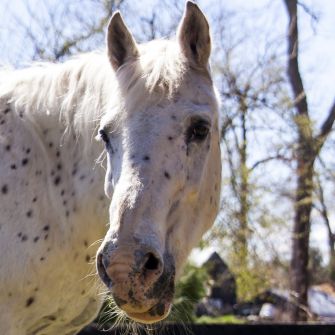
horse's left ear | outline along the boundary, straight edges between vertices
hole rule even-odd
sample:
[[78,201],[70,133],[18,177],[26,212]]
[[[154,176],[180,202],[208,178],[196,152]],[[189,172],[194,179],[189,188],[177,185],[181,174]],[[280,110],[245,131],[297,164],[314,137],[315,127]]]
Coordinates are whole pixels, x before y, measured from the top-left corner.
[[187,1],[186,6],[185,12],[180,24],[178,31],[178,38],[182,51],[188,60],[192,63],[198,67],[207,67],[208,62],[211,50],[211,42],[209,29],[209,25],[206,18],[202,12],[199,8],[195,3],[191,1]]
[[121,66],[128,61],[133,60],[137,58],[139,54],[136,42],[122,19],[121,15],[118,11],[113,14],[108,26],[107,38],[107,42],[108,56],[113,67],[115,71]]

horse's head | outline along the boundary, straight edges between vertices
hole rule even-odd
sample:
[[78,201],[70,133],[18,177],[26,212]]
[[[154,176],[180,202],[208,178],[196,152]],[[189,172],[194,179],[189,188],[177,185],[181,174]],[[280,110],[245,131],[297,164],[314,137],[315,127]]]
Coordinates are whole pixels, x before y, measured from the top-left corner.
[[99,275],[111,291],[117,305],[131,318],[139,322],[148,323],[159,321],[168,315],[172,300],[175,282],[190,251],[199,241],[206,230],[212,225],[218,210],[221,173],[218,120],[218,104],[209,71],[210,39],[208,23],[199,8],[193,2],[188,2],[179,28],[177,41],[155,41],[142,46],[137,45],[124,23],[119,13],[114,14],[109,24],[107,41],[109,58],[118,82],[119,105],[111,107],[101,122],[99,133],[106,146],[108,164],[105,182],[105,192],[111,200],[110,209],[110,228],[98,252],[97,265]]

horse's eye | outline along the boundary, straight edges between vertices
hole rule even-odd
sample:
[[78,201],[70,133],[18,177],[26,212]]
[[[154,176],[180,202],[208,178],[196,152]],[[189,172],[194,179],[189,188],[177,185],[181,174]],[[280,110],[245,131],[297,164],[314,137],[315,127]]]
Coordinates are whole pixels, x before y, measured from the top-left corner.
[[109,144],[109,138],[107,134],[104,130],[100,130],[99,132],[100,138],[104,141],[106,145]]
[[209,127],[208,122],[201,120],[199,121],[197,121],[190,126],[187,132],[187,140],[188,142],[193,141],[199,142],[203,141],[207,138],[209,131]]

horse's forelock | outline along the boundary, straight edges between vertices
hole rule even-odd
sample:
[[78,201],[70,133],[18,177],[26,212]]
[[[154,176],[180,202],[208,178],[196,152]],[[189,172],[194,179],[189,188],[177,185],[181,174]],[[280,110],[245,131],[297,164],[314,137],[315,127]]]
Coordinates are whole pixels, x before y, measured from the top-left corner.
[[126,64],[119,69],[117,73],[118,81],[122,93],[127,95],[128,99],[131,99],[133,105],[137,105],[142,102],[156,94],[155,96],[171,98],[178,89],[184,77],[187,66],[185,59],[180,52],[179,46],[175,41],[161,40],[156,40],[139,46],[140,52],[140,56],[136,61]]

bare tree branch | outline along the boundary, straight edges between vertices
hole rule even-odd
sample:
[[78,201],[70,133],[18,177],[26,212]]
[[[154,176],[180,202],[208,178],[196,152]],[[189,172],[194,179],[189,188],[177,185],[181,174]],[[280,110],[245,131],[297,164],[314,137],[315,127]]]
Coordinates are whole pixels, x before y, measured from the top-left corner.
[[335,100],[325,121],[324,122],[321,127],[320,132],[317,136],[315,140],[316,140],[317,151],[319,151],[323,145],[327,137],[331,131],[334,124],[335,116]]

